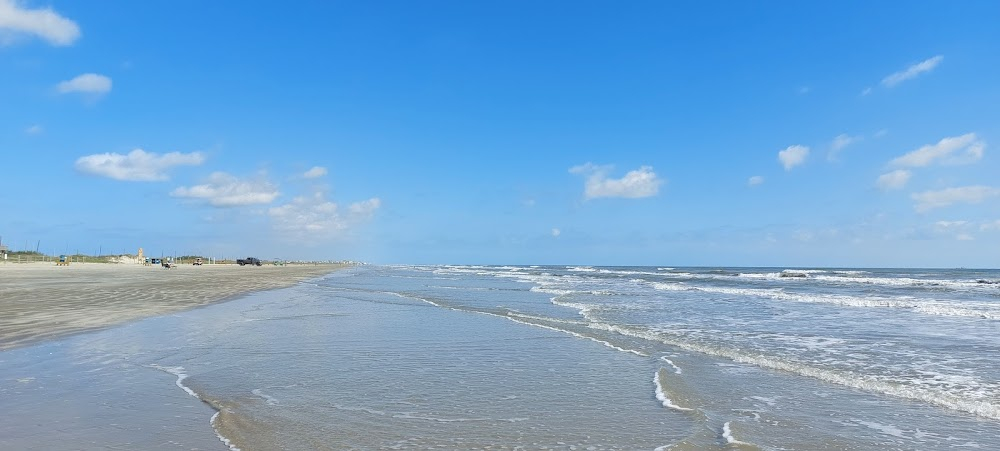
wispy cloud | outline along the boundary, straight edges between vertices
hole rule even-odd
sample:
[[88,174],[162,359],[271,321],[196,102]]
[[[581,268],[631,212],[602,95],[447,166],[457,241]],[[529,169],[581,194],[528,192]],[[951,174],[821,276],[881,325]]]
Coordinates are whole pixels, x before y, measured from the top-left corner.
[[558,228],[552,228],[551,231],[551,235],[554,237],[559,237],[561,234],[561,230]]
[[381,200],[378,198],[372,198],[367,200],[353,203],[349,206],[349,210],[353,217],[359,219],[366,219],[372,216],[381,206]]
[[949,221],[943,220],[934,223],[932,227],[934,233],[951,236],[960,241],[970,241],[975,239],[971,232],[972,232],[973,224],[968,221],[962,220]]
[[278,189],[263,176],[253,179],[241,179],[224,172],[214,172],[208,178],[207,183],[188,187],[179,187],[171,192],[171,196],[183,198],[202,200],[215,207],[232,207],[265,204],[271,203],[279,194]]
[[162,155],[137,148],[127,154],[109,153],[97,154],[80,157],[75,163],[76,170],[85,173],[125,181],[159,181],[168,180],[167,170],[177,166],[196,166],[204,163],[204,156],[199,152],[189,153],[172,152]]
[[811,231],[807,230],[796,230],[791,236],[796,240],[802,242],[808,242],[813,241],[816,237],[815,233]]
[[319,166],[314,166],[301,175],[308,179],[322,177],[328,173],[327,168]]
[[961,220],[955,221],[945,221],[944,220],[935,222],[935,227],[942,229],[947,229],[966,226],[968,223],[968,221]]
[[877,179],[876,184],[881,190],[885,191],[898,189],[902,189],[908,182],[912,175],[911,171],[900,169],[887,173],[883,174]]
[[753,176],[748,179],[747,185],[752,187],[757,186],[763,184],[765,180],[763,176]]
[[348,205],[347,212],[343,213],[337,204],[328,200],[322,192],[317,192],[312,195],[296,197],[289,203],[268,209],[267,214],[276,230],[285,234],[284,238],[295,239],[326,239],[334,237],[352,225],[371,218],[381,205],[381,201],[378,197]]
[[586,199],[605,198],[643,198],[658,195],[659,186],[665,181],[658,177],[651,166],[643,166],[636,170],[630,171],[623,177],[619,179],[608,178],[607,174],[612,170],[614,166],[600,166],[589,163],[569,168],[569,172],[586,176],[584,195]]
[[56,87],[57,92],[61,94],[76,93],[98,95],[102,95],[111,91],[112,87],[112,80],[108,77],[103,75],[92,73],[85,73],[66,81],[60,82]]
[[9,45],[26,36],[34,36],[43,39],[56,46],[65,46],[70,45],[80,37],[80,30],[76,23],[58,14],[50,8],[38,9],[28,9],[15,0],[0,0],[0,45]]
[[42,126],[38,124],[35,124],[28,127],[24,130],[25,133],[29,135],[36,135],[40,134],[45,130]]
[[943,61],[943,55],[938,55],[921,62],[912,65],[901,71],[886,76],[881,82],[882,85],[891,88],[904,81],[912,79],[923,73],[931,71]]
[[932,227],[935,232],[945,234],[953,234],[958,240],[965,240],[974,239],[974,232],[983,232],[990,233],[994,231],[1000,231],[1000,220],[973,221],[963,220],[941,220],[933,223]]
[[830,150],[827,156],[829,161],[835,161],[839,157],[839,153],[845,148],[857,142],[861,141],[864,138],[860,136],[852,136],[845,134],[840,134],[831,141]]
[[946,189],[912,194],[911,197],[916,202],[915,209],[919,212],[925,212],[937,208],[950,206],[957,203],[974,204],[980,203],[990,198],[996,197],[1000,196],[1000,188],[985,186],[975,186],[955,187]]
[[788,171],[795,167],[804,163],[809,154],[810,150],[809,147],[798,145],[792,145],[783,150],[779,151],[778,155],[778,159],[784,167],[786,171]]
[[959,136],[942,138],[938,143],[926,145],[892,160],[889,164],[899,167],[925,167],[937,162],[956,165],[974,163],[982,158],[985,148],[985,142],[978,139],[974,132]]

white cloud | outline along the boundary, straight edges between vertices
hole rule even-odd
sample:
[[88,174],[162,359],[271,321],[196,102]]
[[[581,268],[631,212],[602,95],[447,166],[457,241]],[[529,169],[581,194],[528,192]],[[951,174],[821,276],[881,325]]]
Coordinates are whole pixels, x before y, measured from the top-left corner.
[[804,163],[809,153],[809,147],[798,145],[794,145],[778,152],[778,158],[784,167],[786,171],[790,170],[794,167]]
[[976,222],[963,220],[945,221],[938,221],[933,224],[934,231],[943,234],[953,234],[957,240],[967,241],[975,239],[974,231],[985,232],[1000,230],[1000,220],[986,221],[982,221]]
[[171,192],[171,196],[183,198],[200,199],[215,207],[230,207],[263,204],[271,203],[279,194],[276,187],[263,177],[252,180],[243,180],[223,172],[214,172],[209,177],[207,183],[190,187],[179,187]]
[[811,231],[807,230],[796,230],[792,235],[795,240],[803,242],[810,242],[815,238],[815,234]]
[[881,82],[882,85],[890,88],[904,81],[914,78],[922,73],[931,71],[943,61],[943,55],[938,55],[921,62],[912,65],[901,71],[886,76]]
[[960,220],[952,221],[938,221],[933,224],[933,232],[944,235],[953,236],[956,240],[965,241],[970,241],[975,239],[969,230],[972,225],[969,221]]
[[186,153],[173,152],[161,155],[139,149],[135,149],[126,155],[115,153],[96,154],[80,157],[75,163],[75,167],[79,172],[125,181],[163,181],[169,178],[166,171],[172,167],[185,165],[196,166],[204,163],[204,157],[200,152]]
[[920,193],[915,193],[910,196],[916,202],[915,209],[919,212],[925,212],[935,208],[946,207],[958,203],[974,204],[979,203],[990,198],[1000,196],[1000,188],[996,188],[987,186],[967,186],[965,187],[957,187],[934,191],[928,191]]
[[326,175],[328,172],[326,168],[318,166],[315,166],[301,175],[305,178],[317,178]]
[[36,124],[26,128],[24,132],[27,134],[32,135],[36,135],[41,134],[44,130],[44,129],[41,125],[37,124]]
[[559,237],[561,234],[561,230],[557,228],[552,228],[551,233],[552,236],[555,237]]
[[957,228],[961,228],[968,224],[968,221],[961,220],[955,221],[947,221],[941,220],[943,221],[937,221],[934,225],[938,228],[942,229]]
[[839,134],[831,143],[831,149],[836,150],[840,150],[844,148],[853,143],[860,141],[863,138],[859,136],[850,136],[846,134]]
[[111,91],[112,87],[112,80],[108,77],[103,75],[92,73],[86,73],[69,80],[61,82],[55,88],[60,94],[75,93],[80,93],[98,95],[102,95]]
[[267,216],[271,219],[273,227],[277,230],[287,234],[286,238],[330,238],[347,229],[352,225],[371,217],[381,204],[380,199],[374,198],[351,204],[346,215],[342,214],[337,204],[326,199],[322,192],[317,192],[310,196],[302,196],[294,198],[291,202],[268,209]]
[[[923,167],[939,161],[945,164],[968,164],[981,160],[985,147],[985,141],[977,139],[975,132],[959,136],[942,138],[938,143],[926,145],[918,149],[892,160],[890,164],[900,167]],[[959,155],[954,155],[963,150]]]
[[589,163],[570,168],[569,172],[586,176],[585,187],[585,199],[604,198],[644,198],[656,195],[660,186],[664,181],[656,175],[651,166],[643,166],[636,170],[630,171],[623,177],[619,179],[612,179],[607,177],[607,173],[614,167],[610,166],[599,166]]
[[750,187],[756,186],[762,184],[765,180],[763,176],[753,176],[748,179],[748,186],[752,186]]
[[869,95],[872,91],[872,89],[871,87],[867,87],[861,91],[861,96],[865,96]]
[[888,129],[881,129],[876,132],[872,135],[876,138],[881,138],[887,135],[888,133]]
[[841,150],[842,150],[852,144],[862,140],[862,136],[852,136],[845,134],[840,134],[832,140],[830,147],[830,151],[828,154],[828,160],[832,161],[836,160]]
[[876,184],[880,189],[884,191],[903,188],[908,182],[912,175],[910,171],[901,169],[883,174],[878,178]]
[[50,8],[38,9],[28,9],[15,0],[0,0],[0,44],[11,44],[24,35],[40,37],[53,45],[62,46],[71,45],[80,35],[80,30],[76,23],[59,15]]
[[372,198],[367,200],[353,203],[349,206],[350,213],[356,218],[367,218],[372,216],[377,209],[381,207],[381,202],[379,198]]

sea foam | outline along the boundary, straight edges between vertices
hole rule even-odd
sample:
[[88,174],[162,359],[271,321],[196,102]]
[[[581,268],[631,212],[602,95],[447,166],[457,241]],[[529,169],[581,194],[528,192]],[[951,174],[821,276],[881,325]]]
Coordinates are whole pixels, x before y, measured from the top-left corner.
[[667,396],[665,387],[660,375],[663,370],[662,368],[654,373],[654,377],[653,381],[655,389],[655,397],[665,407],[681,411],[692,411],[693,409],[677,405]]
[[[157,364],[152,364],[147,366],[176,376],[175,384],[189,395],[204,402],[204,399],[195,392],[189,387],[182,382],[190,376],[185,372],[185,368],[181,366],[171,367],[162,366]],[[217,408],[216,411],[210,419],[210,425],[213,429],[218,439],[231,451],[242,451],[237,447],[231,441],[220,433],[216,424],[220,412]]]

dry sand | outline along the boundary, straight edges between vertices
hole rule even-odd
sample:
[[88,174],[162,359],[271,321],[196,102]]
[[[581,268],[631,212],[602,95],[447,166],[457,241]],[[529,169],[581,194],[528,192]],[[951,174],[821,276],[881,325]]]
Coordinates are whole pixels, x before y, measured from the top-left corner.
[[76,263],[66,267],[58,267],[53,263],[0,264],[0,351],[42,340],[123,323],[142,318],[184,310],[255,291],[286,287],[303,280],[326,274],[344,266],[340,265],[301,265],[246,267],[234,265],[180,265],[169,270],[161,267],[126,264]]

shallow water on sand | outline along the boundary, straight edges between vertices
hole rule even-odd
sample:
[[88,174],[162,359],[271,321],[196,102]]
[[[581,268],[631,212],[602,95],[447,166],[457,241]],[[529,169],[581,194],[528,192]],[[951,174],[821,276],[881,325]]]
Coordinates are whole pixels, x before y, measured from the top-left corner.
[[287,289],[0,354],[0,408],[10,420],[0,423],[0,449],[46,449],[74,442],[82,449],[132,445],[157,431],[137,448],[156,449],[446,449],[932,449],[1000,447],[1000,373],[994,358],[1000,348],[1000,286],[980,282],[1000,279],[996,272],[727,269],[520,267],[359,267]]

